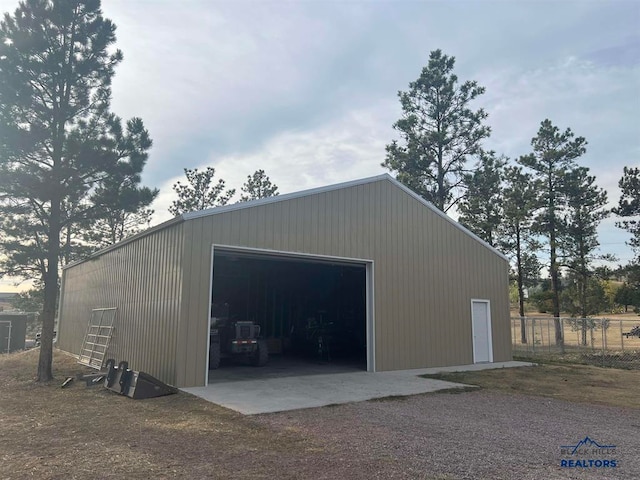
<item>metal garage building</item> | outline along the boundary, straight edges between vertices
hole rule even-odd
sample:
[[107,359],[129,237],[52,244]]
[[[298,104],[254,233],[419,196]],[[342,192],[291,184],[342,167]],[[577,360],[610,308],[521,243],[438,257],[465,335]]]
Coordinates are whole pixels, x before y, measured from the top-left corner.
[[312,319],[321,319],[337,328],[335,351],[359,356],[363,369],[379,371],[512,360],[508,297],[508,263],[505,257],[385,173],[376,177],[181,215],[63,269],[58,340],[58,348],[79,355],[93,308],[117,308],[108,357],[129,361],[130,368],[144,371],[180,388],[207,384],[210,318],[217,301],[226,303],[237,317],[259,322],[272,350],[279,352],[302,344]]

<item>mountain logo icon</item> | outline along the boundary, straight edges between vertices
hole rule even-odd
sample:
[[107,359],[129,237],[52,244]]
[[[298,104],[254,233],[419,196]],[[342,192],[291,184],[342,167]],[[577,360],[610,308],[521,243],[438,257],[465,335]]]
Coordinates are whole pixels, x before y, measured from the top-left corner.
[[571,450],[571,455],[575,454],[580,448],[587,448],[610,449],[617,447],[614,445],[604,445],[600,444],[588,436],[585,437],[585,438],[574,445],[566,445],[560,447],[563,449]]

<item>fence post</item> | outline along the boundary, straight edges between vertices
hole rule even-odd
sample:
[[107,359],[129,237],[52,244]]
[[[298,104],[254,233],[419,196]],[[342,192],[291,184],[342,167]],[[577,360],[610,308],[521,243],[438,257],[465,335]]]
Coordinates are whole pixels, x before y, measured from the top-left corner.
[[532,347],[532,353],[535,353],[535,345],[536,341],[535,334],[535,318],[532,318],[531,322],[532,334],[532,339],[531,343]]
[[624,342],[623,327],[623,323],[622,319],[619,320],[620,327],[620,331],[621,349],[623,353],[624,351]]
[[605,348],[606,344],[605,331],[605,323],[603,319],[601,319],[601,330],[602,358],[602,367],[606,366],[605,365]]

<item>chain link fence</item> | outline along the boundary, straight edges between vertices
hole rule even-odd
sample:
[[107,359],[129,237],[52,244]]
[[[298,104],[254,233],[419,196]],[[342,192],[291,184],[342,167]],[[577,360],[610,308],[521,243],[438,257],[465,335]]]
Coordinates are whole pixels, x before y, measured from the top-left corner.
[[581,318],[517,317],[511,317],[513,352],[514,357],[536,360],[550,360],[593,365],[605,367],[640,370],[640,319]]

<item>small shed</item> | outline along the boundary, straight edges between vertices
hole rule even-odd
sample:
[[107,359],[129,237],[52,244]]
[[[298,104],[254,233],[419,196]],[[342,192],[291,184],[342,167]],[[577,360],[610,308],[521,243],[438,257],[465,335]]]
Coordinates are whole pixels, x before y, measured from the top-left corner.
[[79,356],[87,331],[87,322],[98,309],[116,309],[107,357],[129,361],[130,368],[141,370],[177,387],[207,385],[211,318],[221,314],[258,323],[274,355],[313,357],[318,336],[331,343],[332,361],[347,361],[369,371],[379,371],[506,361],[511,360],[507,261],[506,257],[387,174],[379,176],[181,215],[63,269],[57,347]]
[[27,326],[28,322],[33,319],[33,314],[23,313],[16,313],[0,313],[0,353],[9,353],[25,349],[25,342]]

